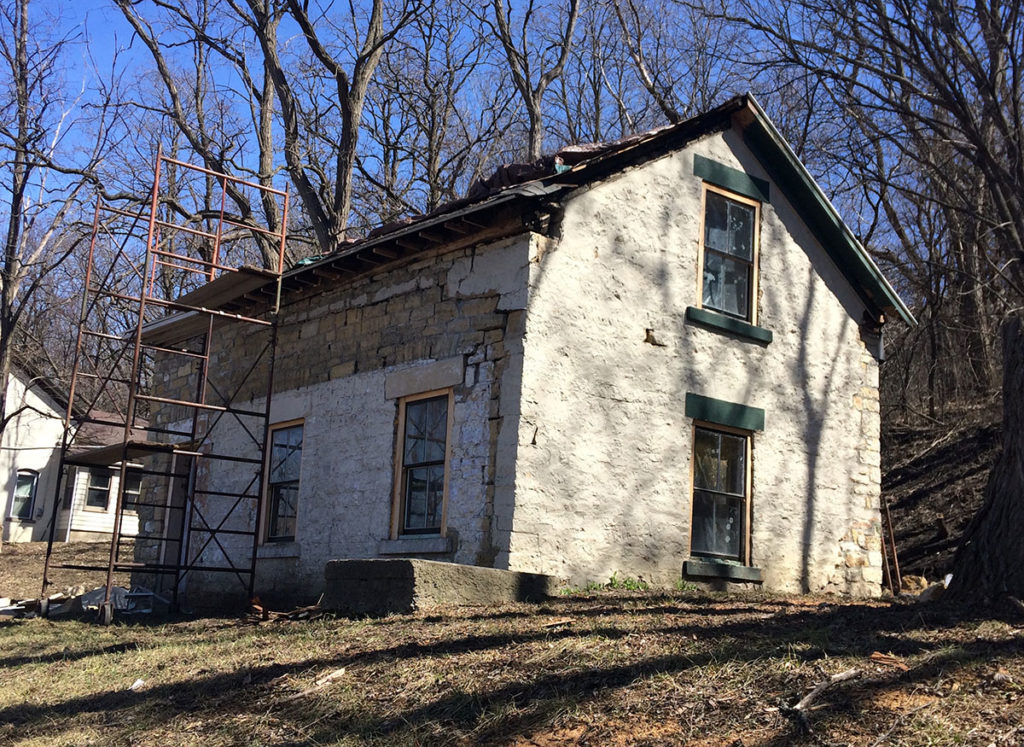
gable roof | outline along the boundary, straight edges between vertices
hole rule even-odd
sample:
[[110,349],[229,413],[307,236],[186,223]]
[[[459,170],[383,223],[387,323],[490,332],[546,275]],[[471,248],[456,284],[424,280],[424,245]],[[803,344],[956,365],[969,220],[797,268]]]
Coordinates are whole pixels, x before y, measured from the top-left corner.
[[[540,213],[553,207],[572,190],[679,149],[709,133],[736,126],[745,141],[867,307],[876,314],[898,315],[909,324],[917,324],[913,315],[761,107],[750,93],[733,97],[714,109],[684,121],[607,143],[570,146],[530,164],[503,166],[495,175],[474,185],[468,197],[448,203],[427,214],[413,217],[375,229],[365,238],[349,242],[333,254],[307,260],[284,273],[284,289],[296,289],[317,282],[318,276],[359,276],[374,268],[448,243],[488,240],[533,227]],[[507,220],[514,215],[519,225],[501,232],[493,228],[501,217]]]
[[48,399],[58,417],[63,418],[68,405],[68,393],[61,383],[40,371],[30,360],[12,350],[10,374],[20,379],[26,388],[36,390],[36,394],[42,394]]

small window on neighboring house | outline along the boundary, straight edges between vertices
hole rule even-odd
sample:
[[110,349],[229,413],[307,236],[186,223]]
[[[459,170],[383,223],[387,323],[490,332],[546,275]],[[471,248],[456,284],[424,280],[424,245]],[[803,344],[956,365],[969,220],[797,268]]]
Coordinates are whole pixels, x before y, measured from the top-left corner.
[[134,469],[129,469],[126,473],[124,490],[123,491],[123,505],[126,510],[137,511],[137,505],[141,498],[141,492],[142,474],[138,471]]
[[109,471],[100,469],[89,470],[88,477],[88,484],[85,505],[89,508],[101,510],[106,510],[109,504],[110,486],[111,475]]
[[728,432],[697,426],[695,432],[693,466],[693,501],[691,531],[691,554],[747,562],[748,554],[749,479],[748,475],[750,440],[749,436],[734,432]]
[[302,424],[276,427],[271,432],[271,450],[268,480],[268,514],[266,538],[268,542],[294,541],[296,534],[297,503],[299,495],[301,456],[303,436]]
[[38,473],[31,470],[19,470],[17,474],[17,480],[11,510],[11,517],[24,521],[29,521],[33,520],[33,515],[38,479]]
[[757,233],[759,204],[755,201],[705,185],[705,208],[702,250],[702,306],[752,323],[756,323],[756,289]]
[[448,435],[452,404],[450,391],[440,394],[434,393],[403,398],[399,403],[399,448],[396,487],[396,505],[399,534],[435,534],[442,533],[445,521],[446,471],[448,452]]

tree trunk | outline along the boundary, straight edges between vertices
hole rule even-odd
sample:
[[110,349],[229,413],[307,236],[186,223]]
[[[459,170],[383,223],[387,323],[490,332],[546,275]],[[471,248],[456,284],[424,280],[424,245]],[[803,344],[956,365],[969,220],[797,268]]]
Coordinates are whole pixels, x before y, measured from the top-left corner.
[[990,605],[1002,601],[1007,595],[1024,599],[1024,546],[1019,533],[1024,525],[1024,314],[1017,312],[1012,314],[1002,324],[1002,337],[1004,375],[1003,388],[1003,449],[989,477],[982,509],[972,522],[956,557],[953,578],[946,598],[960,603]]

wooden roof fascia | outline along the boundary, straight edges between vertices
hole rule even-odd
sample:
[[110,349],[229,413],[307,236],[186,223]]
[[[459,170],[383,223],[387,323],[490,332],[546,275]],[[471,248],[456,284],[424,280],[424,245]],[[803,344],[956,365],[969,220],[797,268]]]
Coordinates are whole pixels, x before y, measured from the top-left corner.
[[862,298],[875,312],[894,311],[908,324],[914,326],[917,322],[912,312],[885,277],[866,249],[857,238],[752,95],[745,94],[746,111],[736,117],[745,141],[754,152],[804,220],[813,231],[838,268]]

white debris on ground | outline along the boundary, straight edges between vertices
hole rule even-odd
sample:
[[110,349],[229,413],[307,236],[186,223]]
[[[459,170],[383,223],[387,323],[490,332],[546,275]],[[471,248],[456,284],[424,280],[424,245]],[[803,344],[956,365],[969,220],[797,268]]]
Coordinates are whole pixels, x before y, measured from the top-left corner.
[[[37,598],[18,600],[0,597],[0,616],[8,616],[18,618],[33,618],[37,616],[60,617],[98,611],[106,596],[106,587],[100,587],[90,590],[80,584],[48,596],[44,601]],[[135,586],[130,589],[125,587],[111,587],[110,600],[113,610],[122,614],[151,613],[155,601],[168,605],[166,600],[145,587]]]

